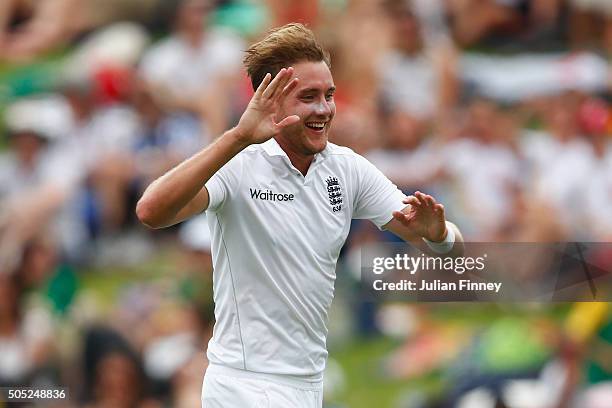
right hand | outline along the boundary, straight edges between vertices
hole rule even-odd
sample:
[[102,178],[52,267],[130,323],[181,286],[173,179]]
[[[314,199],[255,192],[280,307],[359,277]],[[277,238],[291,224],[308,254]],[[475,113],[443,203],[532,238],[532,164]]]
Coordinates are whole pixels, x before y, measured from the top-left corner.
[[242,140],[246,144],[257,144],[265,142],[279,133],[284,128],[300,121],[299,116],[295,115],[288,116],[277,122],[276,113],[282,101],[291,91],[297,85],[298,79],[296,78],[291,79],[293,72],[293,67],[281,69],[273,80],[270,73],[266,75],[254,94],[241,118],[236,128]]

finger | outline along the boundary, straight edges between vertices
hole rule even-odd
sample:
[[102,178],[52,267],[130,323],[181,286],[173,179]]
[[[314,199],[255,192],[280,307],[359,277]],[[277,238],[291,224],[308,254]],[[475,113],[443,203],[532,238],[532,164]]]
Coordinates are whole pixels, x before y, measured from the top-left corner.
[[424,204],[421,200],[422,193],[420,191],[416,191],[413,196],[416,198],[419,206],[423,204]]
[[287,96],[297,85],[299,81],[298,78],[292,78],[294,79],[290,80],[288,84],[284,87],[279,96],[279,98],[283,98]]
[[[274,100],[278,99],[283,96],[286,87],[292,82],[293,76],[293,67],[288,67],[284,75],[281,79],[275,89],[271,97]],[[291,89],[295,86],[294,84]]]
[[262,96],[262,95],[264,91],[268,86],[271,80],[271,74],[267,72],[262,81],[256,90],[255,93],[256,96]]
[[394,219],[398,220],[398,221],[407,226],[411,223],[410,222],[413,218],[413,216],[404,213],[400,211],[394,211],[392,214]]
[[428,206],[433,207],[435,205],[435,201],[432,196],[428,195],[425,195],[424,198],[425,201]]
[[[274,78],[272,78],[269,84],[264,90],[262,94],[262,97],[266,98],[270,98],[270,97],[273,92],[274,88],[278,83],[280,79],[285,74],[283,73],[287,70],[283,67],[277,74]],[[271,76],[272,75],[268,73],[268,75],[270,75]]]
[[288,70],[287,68],[282,68],[274,78],[271,82],[269,86],[264,90],[263,97],[266,98],[271,99],[278,88],[280,84],[286,82],[286,77]]
[[427,205],[426,199],[425,198],[425,194],[424,194],[419,191],[418,190],[415,194],[415,195],[418,199],[421,205]]
[[287,117],[280,122],[276,124],[278,128],[283,128],[299,122],[300,121],[300,117],[296,115],[292,115]]
[[439,219],[441,219],[443,222],[445,219],[445,213],[444,206],[441,204],[437,204],[434,206],[436,215],[438,215]]
[[404,204],[408,204],[416,206],[420,206],[420,202],[419,201],[415,196],[411,195],[412,196],[408,196],[402,201]]

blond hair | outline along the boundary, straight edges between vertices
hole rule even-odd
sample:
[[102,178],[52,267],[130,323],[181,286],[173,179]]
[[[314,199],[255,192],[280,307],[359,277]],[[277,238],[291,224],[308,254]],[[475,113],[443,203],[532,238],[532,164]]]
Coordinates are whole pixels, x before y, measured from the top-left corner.
[[317,62],[324,61],[331,69],[331,63],[329,54],[317,41],[312,31],[302,24],[296,23],[291,23],[280,27],[270,30],[264,39],[254,44],[246,50],[246,55],[243,62],[255,90],[268,72],[274,77],[282,68],[304,61]]

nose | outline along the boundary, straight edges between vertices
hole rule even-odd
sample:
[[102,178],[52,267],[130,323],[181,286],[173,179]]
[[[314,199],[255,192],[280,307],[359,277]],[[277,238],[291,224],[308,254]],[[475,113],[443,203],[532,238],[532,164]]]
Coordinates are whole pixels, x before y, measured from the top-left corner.
[[324,97],[317,105],[315,109],[315,113],[319,116],[324,116],[327,118],[330,116],[332,111],[329,103]]

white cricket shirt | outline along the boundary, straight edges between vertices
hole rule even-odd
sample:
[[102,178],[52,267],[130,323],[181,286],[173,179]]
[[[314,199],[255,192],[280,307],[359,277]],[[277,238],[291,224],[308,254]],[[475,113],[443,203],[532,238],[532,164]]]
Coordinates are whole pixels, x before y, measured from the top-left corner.
[[404,195],[378,170],[364,158],[347,148],[328,143],[324,151],[316,155],[305,177],[298,171],[275,140],[271,139],[263,144],[250,146],[237,155],[212,177],[206,185],[211,199],[207,213],[212,236],[212,249],[214,268],[213,280],[216,321],[207,354],[211,363],[262,373],[289,375],[316,380],[322,378],[326,360],[327,313],[333,298],[336,265],[340,250],[349,232],[351,219],[370,219],[380,228],[392,219],[392,212],[404,208]]

